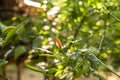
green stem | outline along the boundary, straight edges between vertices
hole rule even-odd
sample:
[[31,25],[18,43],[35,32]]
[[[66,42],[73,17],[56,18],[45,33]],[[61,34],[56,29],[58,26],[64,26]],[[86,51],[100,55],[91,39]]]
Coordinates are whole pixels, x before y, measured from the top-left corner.
[[27,63],[25,63],[25,66],[34,71],[39,72],[45,74],[47,73],[43,70],[39,68],[34,67]]
[[105,5],[104,4],[103,8],[106,12],[112,16],[116,21],[120,22],[120,19],[115,16],[110,12],[108,11]]
[[104,35],[103,35],[101,40],[100,43],[99,48],[97,49],[101,50],[102,48],[102,44],[104,39]]
[[99,59],[94,55],[92,53],[92,56],[98,60],[102,65],[114,74],[119,77],[120,77],[120,75],[116,73],[116,72],[111,69]]

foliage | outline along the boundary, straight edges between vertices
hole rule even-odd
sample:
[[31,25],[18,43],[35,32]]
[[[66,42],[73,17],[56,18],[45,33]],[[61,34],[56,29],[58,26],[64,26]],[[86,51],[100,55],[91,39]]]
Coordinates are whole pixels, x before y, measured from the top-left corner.
[[[111,0],[113,1],[105,0],[100,1],[98,0],[86,0],[82,1],[78,0],[58,0],[57,2],[54,0],[44,0],[40,2],[43,6],[47,6],[46,8],[42,7],[41,8],[37,8],[37,17],[35,16],[28,16],[30,17],[22,16],[14,16],[10,21],[10,23],[6,21],[7,22],[1,22],[0,25],[0,39],[1,55],[4,47],[9,45],[9,49],[6,50],[4,55],[3,56],[5,57],[13,51],[15,56],[14,58],[15,60],[21,55],[25,53],[23,52],[28,52],[29,55],[27,60],[25,61],[25,65],[29,68],[35,71],[37,71],[45,74],[46,75],[54,75],[56,78],[65,80],[69,79],[70,80],[74,79],[82,75],[87,76],[91,75],[92,74],[96,75],[100,80],[104,80],[105,79],[98,74],[93,74],[96,73],[94,72],[99,70],[99,65],[101,64],[110,71],[116,75],[120,77],[118,74],[117,74],[103,63],[111,62],[114,68],[115,67],[119,67],[120,56],[119,52],[120,48],[120,44],[119,27],[120,23],[119,16],[120,5],[118,0]],[[23,23],[19,24],[17,24],[21,22]],[[7,26],[7,25],[11,25],[12,26]],[[23,43],[25,44],[21,44],[21,42]]]

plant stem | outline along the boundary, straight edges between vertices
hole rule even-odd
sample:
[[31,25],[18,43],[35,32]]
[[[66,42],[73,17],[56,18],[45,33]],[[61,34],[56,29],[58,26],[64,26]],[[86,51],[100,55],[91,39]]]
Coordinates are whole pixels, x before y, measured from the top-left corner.
[[99,45],[99,48],[97,49],[101,50],[102,48],[102,44],[104,39],[104,35],[103,35]]
[[[72,41],[76,40],[77,37],[79,33],[80,28],[82,27],[86,19],[86,16],[83,16],[78,27],[75,32],[73,36],[73,37]],[[67,47],[68,50],[72,44],[72,42],[70,43],[69,44]]]
[[76,28],[76,32],[75,32],[73,40],[75,40],[79,33],[80,28],[82,27],[85,21],[86,17],[87,16],[83,16],[83,18],[82,18],[80,23],[77,29]]
[[96,59],[106,68],[114,74],[119,77],[120,77],[120,75],[116,73],[116,72],[111,69],[99,59],[94,55],[92,53],[92,56]]
[[46,72],[43,70],[39,68],[34,67],[27,63],[25,63],[25,66],[30,69],[34,71],[42,73],[46,75]]
[[106,12],[112,16],[116,21],[120,22],[120,19],[113,15],[111,12],[107,10],[106,6],[104,4],[103,8]]

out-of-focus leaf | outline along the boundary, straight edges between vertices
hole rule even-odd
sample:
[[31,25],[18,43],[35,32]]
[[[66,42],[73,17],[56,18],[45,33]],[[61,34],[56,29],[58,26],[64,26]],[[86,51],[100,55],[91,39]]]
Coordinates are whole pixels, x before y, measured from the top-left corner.
[[55,76],[57,76],[63,72],[63,70],[57,70],[57,73],[56,71]]
[[0,45],[1,47],[3,43],[3,39],[1,38],[0,38]]
[[37,54],[40,56],[52,57],[56,57],[54,55],[50,54]]
[[23,22],[22,23],[18,25],[8,33],[4,40],[4,46],[7,42],[17,31],[18,30],[22,27],[23,27],[23,26],[25,23],[25,21]]
[[59,68],[57,69],[63,69],[64,66],[60,64],[56,66]]
[[35,35],[35,33],[33,29],[31,28],[27,28],[29,29],[26,29],[24,33],[22,35],[22,40],[26,43],[28,43],[34,39]]
[[15,58],[15,61],[18,57],[26,52],[26,48],[23,46],[19,46],[15,48],[14,60]]
[[15,28],[15,26],[8,26],[5,28],[4,29],[2,32],[4,34],[6,34],[11,31],[11,30]]
[[94,70],[97,70],[99,65],[99,63],[98,59],[97,59],[91,54],[86,54],[87,59],[90,61],[91,68]]
[[4,28],[8,27],[7,26],[0,22],[0,31],[1,33],[4,29]]
[[38,38],[34,39],[33,44],[32,43],[33,48],[37,48],[40,47],[41,40],[40,37],[36,37]]
[[47,71],[49,72],[47,73],[52,74],[56,72],[56,69],[54,68],[52,68]]
[[25,66],[30,69],[37,72],[44,73],[45,75],[45,71],[41,68],[38,68],[34,67],[31,65],[27,63],[25,63]]
[[87,51],[89,54],[93,54],[97,56],[100,52],[99,50],[94,47],[90,47],[90,49],[89,47]]
[[6,60],[0,59],[0,67],[3,66],[8,63]]
[[90,67],[88,63],[86,62],[88,61],[84,61],[81,72],[83,74],[87,73],[89,71],[89,67]]

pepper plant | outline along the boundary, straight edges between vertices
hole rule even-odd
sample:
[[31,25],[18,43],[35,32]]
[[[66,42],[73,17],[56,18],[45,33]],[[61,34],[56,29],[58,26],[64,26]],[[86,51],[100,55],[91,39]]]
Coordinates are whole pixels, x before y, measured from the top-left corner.
[[[105,64],[103,64],[108,62],[109,58],[111,58],[111,65],[113,65],[113,67],[119,67],[118,61],[119,62],[120,61],[119,52],[120,47],[119,28],[120,23],[119,14],[119,7],[120,5],[118,0],[111,0],[113,1],[105,0],[101,1],[97,0],[96,1],[92,0],[83,0],[85,1],[77,0],[61,0],[56,2],[56,0],[42,0],[44,1],[40,1],[40,2],[42,6],[38,8],[36,14],[38,15],[26,17],[21,16],[22,18],[15,16],[16,20],[11,20],[11,23],[7,22],[3,22],[4,24],[9,25],[16,25],[20,22],[24,20],[26,21],[21,24],[20,26],[24,26],[22,27],[17,26],[13,28],[9,27],[4,28],[4,26],[1,22],[0,28],[2,33],[0,40],[0,45],[3,46],[7,43],[10,43],[13,47],[15,51],[24,51],[17,54],[15,54],[15,60],[16,59],[27,50],[28,54],[28,58],[26,59],[25,64],[28,68],[41,73],[45,74],[45,77],[48,78],[52,75],[55,78],[59,80],[73,80],[83,75],[87,77],[91,75],[97,76],[100,80],[105,80],[101,75],[96,73],[99,69],[101,65],[117,76],[120,77],[120,75],[116,73],[116,72],[112,70]],[[21,40],[25,43],[30,44],[29,45],[15,46],[15,44],[19,43]],[[13,38],[15,38],[14,42],[11,44],[12,37]],[[3,32],[6,32],[5,36],[3,36],[5,33]],[[7,53],[10,50],[8,49]]]

